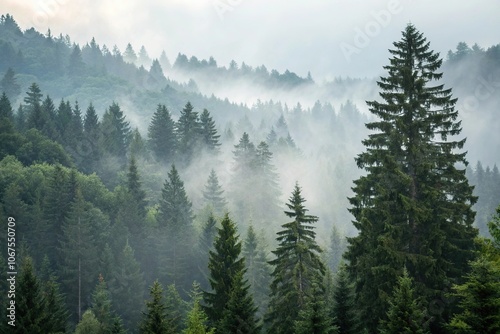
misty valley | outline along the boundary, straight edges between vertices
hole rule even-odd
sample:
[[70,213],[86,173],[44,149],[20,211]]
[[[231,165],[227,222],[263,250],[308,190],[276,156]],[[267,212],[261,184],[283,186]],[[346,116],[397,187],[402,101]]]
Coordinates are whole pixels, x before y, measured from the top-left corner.
[[1,333],[244,333],[295,334],[318,333],[500,333],[500,129],[499,109],[500,44],[485,47],[463,43],[441,56],[423,31],[411,24],[401,27],[400,39],[388,46],[389,56],[376,78],[338,77],[332,80],[316,80],[311,71],[305,75],[232,61],[225,67],[212,57],[203,59],[179,53],[172,63],[164,50],[160,55],[149,55],[145,45],[134,49],[130,42],[124,49],[99,43],[98,36],[84,44],[74,43],[70,36],[20,27],[12,15],[5,13],[0,17],[0,256],[2,320]]

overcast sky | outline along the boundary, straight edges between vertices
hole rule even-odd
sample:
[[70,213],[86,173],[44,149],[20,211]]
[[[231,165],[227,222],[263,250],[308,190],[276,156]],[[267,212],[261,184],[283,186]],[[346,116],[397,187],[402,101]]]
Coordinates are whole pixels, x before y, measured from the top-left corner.
[[146,0],[139,1],[113,0],[94,1],[90,0],[41,0],[35,1],[1,0],[1,13],[11,13],[23,30],[32,26],[45,33],[49,27],[54,35],[69,34],[73,41],[83,44],[95,37],[98,44],[106,44],[110,49],[115,43],[122,51],[129,41],[137,51],[144,44],[151,57],[158,57],[164,48],[172,63],[179,52],[202,59],[212,56],[217,60],[219,65],[227,65],[233,59],[239,64],[243,61],[252,66],[266,65],[268,69],[275,68],[281,72],[287,69],[305,77],[310,70],[313,77],[319,80],[332,78],[336,76],[370,77],[383,73],[382,66],[387,64],[388,53],[393,41],[399,40],[406,24],[412,22],[429,39],[432,48],[444,55],[461,41],[486,47],[500,43],[500,19],[500,1],[372,0]]

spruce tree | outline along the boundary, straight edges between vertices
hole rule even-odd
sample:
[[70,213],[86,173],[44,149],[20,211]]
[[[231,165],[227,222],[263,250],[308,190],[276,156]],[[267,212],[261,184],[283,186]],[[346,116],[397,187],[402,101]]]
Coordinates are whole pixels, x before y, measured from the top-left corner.
[[6,119],[12,122],[14,121],[13,110],[9,99],[5,93],[4,91],[0,99],[0,120]]
[[175,156],[177,145],[177,139],[175,129],[175,124],[170,114],[165,105],[159,104],[155,112],[152,117],[148,130],[148,145],[154,156],[159,162],[172,162]]
[[328,309],[325,302],[325,291],[316,284],[313,284],[311,293],[307,298],[304,308],[299,311],[298,318],[295,322],[294,330],[294,334],[335,334],[339,333],[328,313]]
[[318,222],[318,217],[307,214],[307,210],[304,204],[305,200],[302,196],[300,187],[297,183],[287,204],[289,210],[285,211],[286,216],[294,220],[282,225],[283,230],[277,233],[278,248],[273,252],[276,258],[269,262],[273,267],[270,300],[267,317],[268,333],[277,334],[288,333],[295,325],[295,321],[299,319],[299,311],[305,307],[308,299],[311,295],[315,284],[321,287],[325,271],[325,267],[319,256],[321,250],[315,240],[314,223]]
[[345,264],[342,264],[336,274],[333,290],[333,305],[331,305],[331,310],[330,315],[333,320],[334,325],[338,328],[338,334],[352,334],[361,333],[361,323],[354,298],[354,291],[353,284],[349,280],[349,279]]
[[[145,217],[146,213],[146,194],[142,187],[138,170],[135,157],[134,155],[131,155],[127,176],[127,188],[132,197],[134,201],[133,205],[136,205],[139,213],[140,217]],[[131,233],[136,233],[136,236],[140,232],[136,230],[132,231],[131,229]]]
[[81,153],[83,153],[82,161],[81,165],[84,172],[89,174],[96,171],[98,166],[98,162],[101,156],[99,144],[99,122],[97,114],[91,102],[88,107],[84,116],[83,129],[84,145],[85,151]]
[[387,319],[381,322],[379,333],[382,334],[420,334],[431,333],[428,331],[424,312],[415,299],[417,299],[413,286],[413,280],[408,276],[408,271],[404,269],[403,274],[399,279],[391,298],[389,300],[389,308],[387,314]]
[[48,323],[47,322],[49,316],[46,312],[46,301],[43,294],[41,284],[35,273],[31,257],[24,257],[22,261],[20,272],[16,284],[16,316],[15,327],[10,328],[10,333],[46,333]]
[[144,334],[175,334],[172,328],[171,320],[167,317],[166,308],[163,298],[163,289],[161,285],[158,281],[155,281],[150,289],[150,300],[146,302],[146,312],[143,313],[143,318],[140,327],[139,333]]
[[217,221],[212,212],[211,211],[203,227],[202,232],[199,239],[198,246],[198,253],[199,269],[201,276],[201,284],[204,289],[208,289],[209,279],[208,261],[208,257],[209,251],[213,249],[214,242],[217,232]]
[[205,149],[212,153],[217,153],[220,145],[219,141],[220,135],[217,134],[217,130],[214,122],[208,110],[204,109],[200,116],[200,122],[202,142]]
[[500,332],[500,266],[498,261],[495,262],[485,256],[482,256],[471,263],[471,271],[465,275],[466,280],[463,284],[453,286],[453,296],[459,298],[459,303],[460,312],[454,315],[448,326],[451,332],[455,333],[482,334],[491,334]]
[[142,271],[134,255],[134,251],[131,246],[127,243],[122,251],[117,257],[115,268],[112,276],[109,280],[109,289],[113,300],[114,308],[119,316],[124,320],[124,327],[130,330],[136,328],[140,320],[141,314],[141,308],[137,306],[141,304],[144,299],[145,285]]
[[[96,319],[99,323],[99,334],[116,333],[116,325],[121,323],[121,319],[116,315],[113,309],[111,297],[105,280],[102,275],[99,275],[99,280],[92,294],[92,305],[91,309]],[[122,330],[117,331],[122,333]]]
[[[451,281],[460,279],[461,274],[467,270],[467,262],[473,258],[473,240],[478,231],[472,227],[474,216],[471,206],[476,200],[465,176],[465,152],[460,152],[466,139],[455,139],[461,129],[451,90],[436,82],[442,77],[442,73],[437,72],[442,62],[438,54],[432,51],[426,38],[410,23],[404,30],[402,39],[395,43],[391,52],[390,64],[384,67],[388,72],[388,76],[382,77],[378,83],[383,101],[368,101],[369,110],[379,119],[366,125],[373,132],[363,142],[367,150],[356,157],[357,166],[365,170],[367,174],[354,181],[354,196],[349,199],[354,220],[354,225],[359,231],[358,236],[348,239],[349,246],[345,255],[352,280],[356,282],[357,303],[370,333],[375,332],[379,319],[385,319],[388,307],[387,299],[396,283],[402,267],[406,265],[410,275],[415,280],[416,294],[428,300],[445,300],[444,292]],[[449,316],[449,307],[445,307],[443,313],[436,314],[430,330],[438,331],[441,323]]]
[[222,318],[217,328],[217,333],[231,333],[252,334],[256,334],[260,333],[260,327],[256,316],[257,308],[254,304],[252,296],[249,289],[248,281],[244,279],[244,275],[245,269],[236,273],[233,279],[231,290],[229,294],[229,298],[222,314]]
[[181,287],[191,283],[184,280],[187,276],[193,250],[191,246],[192,242],[193,230],[192,221],[193,223],[192,204],[188,198],[182,181],[176,168],[173,164],[165,182],[160,203],[158,219],[162,246],[161,245],[160,256],[161,268],[169,283],[173,283]]
[[44,298],[46,303],[46,312],[48,315],[47,328],[49,328],[48,333],[65,333],[67,329],[69,314],[67,310],[66,305],[64,299],[64,295],[60,291],[60,285],[56,280],[56,276],[51,276],[48,281],[44,282],[43,287],[44,294]]
[[247,269],[245,277],[247,279],[250,286],[250,292],[258,309],[258,315],[263,316],[269,300],[269,288],[271,281],[271,268],[268,262],[267,256],[263,248],[262,241],[259,240],[252,225],[250,225],[247,231],[247,235],[245,239],[242,252],[246,262],[246,267]]
[[176,131],[178,138],[178,150],[179,158],[186,164],[190,163],[193,157],[197,152],[200,146],[201,136],[201,127],[198,113],[193,110],[193,107],[189,101],[180,112],[180,116],[176,125]]
[[218,234],[214,243],[214,249],[209,252],[209,262],[208,266],[210,274],[209,281],[211,287],[211,291],[205,291],[203,294],[205,305],[205,311],[208,317],[211,326],[218,326],[223,318],[223,313],[230,299],[230,294],[232,290],[235,276],[245,271],[245,267],[244,258],[241,257],[241,243],[239,239],[235,225],[226,213],[221,223],[221,228],[218,229]]
[[125,163],[126,155],[131,137],[131,131],[129,123],[126,119],[120,107],[117,103],[113,102],[111,106],[106,111],[103,116],[101,126],[102,137],[100,145],[104,148],[107,153],[112,155],[119,159],[120,162]]
[[95,334],[100,332],[100,324],[99,322],[90,308],[83,313],[81,321],[77,324],[75,331],[75,334]]
[[15,102],[17,98],[20,94],[21,93],[21,89],[20,85],[16,82],[15,72],[9,67],[0,81],[0,92],[4,93],[11,101]]
[[203,192],[203,197],[206,202],[217,216],[221,216],[224,212],[227,205],[227,202],[223,195],[224,191],[220,185],[217,175],[213,168],[210,172],[209,176],[205,185],[205,189]]

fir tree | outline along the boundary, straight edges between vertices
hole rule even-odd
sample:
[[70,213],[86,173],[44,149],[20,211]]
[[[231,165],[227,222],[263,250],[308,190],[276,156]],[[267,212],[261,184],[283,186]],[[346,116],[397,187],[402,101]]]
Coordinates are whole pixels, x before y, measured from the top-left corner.
[[43,287],[44,293],[44,298],[46,302],[46,312],[49,318],[47,322],[48,333],[65,333],[67,329],[67,325],[69,316],[64,299],[64,295],[60,291],[60,285],[56,282],[56,277],[52,276],[45,282]]
[[127,242],[121,254],[117,258],[114,273],[110,280],[110,291],[112,296],[116,311],[124,321],[124,326],[130,330],[136,328],[140,320],[141,312],[141,308],[138,307],[144,299],[144,293],[145,285],[143,275],[141,271],[139,263],[136,261],[133,250]]
[[207,220],[203,226],[202,232],[200,236],[198,247],[199,261],[199,270],[201,274],[202,278],[202,284],[204,289],[208,289],[209,276],[208,267],[208,257],[209,251],[213,249],[213,245],[217,232],[216,224],[217,226],[217,221],[211,211]]
[[312,290],[310,296],[307,297],[307,301],[304,308],[299,311],[298,318],[295,322],[294,331],[295,334],[335,334],[339,333],[336,327],[332,324],[332,320],[329,316],[325,301],[325,295],[323,289],[316,284],[313,284]]
[[99,323],[91,309],[87,309],[84,313],[81,320],[76,327],[75,334],[93,334],[100,333],[100,323]]
[[150,289],[150,300],[146,302],[146,311],[143,315],[143,319],[140,326],[140,333],[143,334],[176,334],[172,329],[172,324],[166,313],[166,307],[163,300],[163,289],[161,285],[158,281],[155,281]]
[[215,334],[215,328],[208,329],[207,323],[208,319],[200,304],[202,297],[202,293],[200,290],[200,285],[194,280],[190,294],[191,300],[191,307],[187,315],[186,320],[186,324],[185,328],[182,333],[185,334]]
[[417,303],[416,299],[415,292],[412,286],[412,280],[409,276],[407,270],[405,269],[402,276],[398,280],[398,284],[395,288],[392,296],[389,300],[389,308],[387,314],[387,320],[382,321],[381,324],[379,333],[384,334],[419,334],[430,333],[426,327],[429,325],[425,322],[424,313]]
[[206,202],[211,208],[215,214],[219,216],[222,215],[227,205],[227,201],[225,199],[223,195],[224,191],[220,185],[216,172],[212,169],[210,172],[209,176],[205,185],[205,189],[203,192],[203,197]]
[[91,102],[88,107],[85,114],[84,119],[83,126],[84,146],[85,150],[83,155],[81,164],[83,171],[89,174],[97,170],[98,162],[101,156],[99,144],[99,122],[97,114]]
[[[442,62],[438,54],[433,52],[425,37],[410,23],[403,32],[402,40],[394,43],[395,48],[391,50],[390,64],[384,67],[388,72],[388,77],[382,77],[378,83],[383,101],[368,101],[369,110],[380,119],[367,124],[368,129],[374,131],[363,142],[367,150],[356,158],[357,166],[366,170],[367,174],[354,182],[354,195],[350,200],[350,211],[355,218],[354,225],[360,232],[356,237],[348,239],[349,246],[345,256],[349,263],[348,267],[352,278],[356,283],[357,302],[370,332],[375,332],[379,319],[384,319],[388,308],[387,298],[396,283],[402,267],[406,265],[410,275],[415,280],[416,294],[425,298],[428,302],[435,299],[444,300],[444,289],[449,282],[460,278],[461,274],[466,271],[468,261],[473,258],[473,240],[478,232],[473,228],[474,214],[470,207],[476,201],[461,166],[467,164],[464,152],[460,152],[466,139],[449,141],[449,137],[459,135],[461,131],[458,113],[454,108],[456,101],[451,94],[451,89],[445,89],[442,84],[433,84],[443,76],[437,72]],[[436,315],[431,326],[431,331],[438,331],[440,322],[448,317],[449,308],[444,308],[444,313]]]
[[176,152],[177,143],[177,139],[175,131],[175,124],[171,117],[170,113],[164,105],[159,104],[151,120],[148,130],[148,144],[156,159],[161,162],[172,162]]
[[234,274],[231,290],[229,294],[229,298],[222,314],[222,318],[217,328],[217,333],[230,333],[253,334],[261,333],[256,316],[257,308],[254,304],[253,299],[249,291],[248,282],[244,278],[245,269]]
[[17,278],[16,287],[16,296],[15,327],[10,328],[11,333],[47,333],[48,317],[49,316],[46,312],[46,301],[43,294],[41,284],[35,274],[33,263],[31,257],[26,257],[22,259],[20,274]]
[[202,142],[204,146],[209,152],[216,153],[218,152],[220,144],[219,141],[220,135],[217,134],[217,130],[214,122],[208,110],[204,109],[200,116],[200,121]]
[[0,91],[8,97],[8,99],[14,102],[20,94],[21,93],[21,89],[20,85],[16,82],[15,72],[9,67],[0,81]]
[[246,261],[246,278],[250,286],[250,292],[258,309],[258,314],[262,316],[268,303],[270,281],[271,268],[268,263],[268,260],[263,248],[262,242],[259,241],[252,225],[248,229],[246,239],[245,237],[243,248],[243,255]]
[[201,127],[199,121],[199,117],[197,112],[193,111],[193,107],[189,101],[181,111],[179,119],[176,125],[176,131],[178,138],[178,153],[183,162],[187,164],[190,163],[193,157],[199,148],[200,141]]
[[338,334],[351,334],[362,333],[361,324],[355,303],[353,286],[349,281],[347,270],[345,265],[341,265],[336,275],[333,290],[333,304],[331,308],[330,316],[334,324],[338,329]]
[[460,312],[454,315],[448,326],[452,333],[489,334],[500,333],[500,265],[485,256],[482,256],[471,263],[471,271],[465,275],[466,280],[464,284],[452,286],[454,291],[453,296],[459,299],[459,303]]
[[277,233],[278,248],[272,253],[277,257],[269,262],[273,267],[270,300],[267,320],[269,328],[268,333],[278,334],[286,333],[295,326],[295,321],[299,319],[299,310],[304,308],[308,298],[311,294],[313,283],[321,286],[326,269],[319,256],[321,250],[315,240],[314,223],[318,222],[318,217],[307,214],[307,210],[304,205],[305,200],[302,196],[300,187],[296,184],[289,201],[286,205],[290,211],[285,211],[285,214],[294,220],[283,225],[283,230]]
[[0,120],[6,119],[13,123],[14,120],[12,107],[10,101],[5,92],[2,95],[0,99]]
[[127,153],[131,135],[130,125],[125,119],[123,112],[117,103],[113,103],[104,114],[102,120],[101,129],[103,138],[100,144],[108,153],[120,159],[120,161],[125,162],[126,154]]
[[210,274],[209,281],[212,290],[203,292],[204,300],[206,305],[205,310],[211,325],[217,326],[223,318],[223,313],[230,299],[230,295],[235,281],[234,277],[245,270],[244,258],[240,257],[242,245],[238,237],[235,224],[230,219],[227,213],[221,222],[221,227],[215,240],[214,245],[214,250],[209,251],[209,263],[208,265]]
[[99,323],[99,331],[96,333],[103,334],[121,332],[123,331],[121,330],[116,331],[116,324],[121,323],[121,319],[113,312],[111,297],[106,283],[102,275],[99,275],[99,281],[92,294],[92,305],[91,309],[96,319]]
[[124,61],[133,64],[135,64],[137,60],[137,56],[131,44],[129,42],[126,47],[124,54],[123,52],[123,57]]
[[37,83],[32,83],[28,89],[26,93],[27,96],[23,99],[30,111],[34,108],[35,105],[40,105],[41,99],[43,95]]
[[160,203],[158,222],[163,240],[162,261],[162,268],[168,278],[170,283],[174,283],[182,287],[187,283],[184,279],[188,273],[188,268],[190,264],[190,258],[192,254],[192,247],[191,247],[193,231],[192,220],[193,220],[192,205],[188,198],[184,188],[184,184],[181,179],[176,168],[173,164],[171,170],[168,174],[168,178],[165,182]]
[[[132,197],[134,201],[133,205],[136,205],[139,213],[140,217],[145,217],[146,213],[146,196],[145,192],[142,188],[140,178],[134,154],[132,155],[130,161],[127,176],[127,188]],[[137,235],[142,234],[136,229],[131,229],[130,233]]]

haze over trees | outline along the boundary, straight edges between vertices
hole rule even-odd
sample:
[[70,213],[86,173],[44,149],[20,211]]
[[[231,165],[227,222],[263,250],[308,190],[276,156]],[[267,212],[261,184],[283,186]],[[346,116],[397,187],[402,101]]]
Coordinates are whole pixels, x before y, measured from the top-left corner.
[[[470,166],[465,152],[482,152],[473,145],[467,146],[460,105],[448,84],[443,84],[441,70],[453,72],[459,65],[474,64],[473,70],[500,69],[493,47],[487,50],[460,44],[444,62],[417,28],[409,23],[393,46],[385,74],[377,81],[379,97],[367,90],[366,104],[347,99],[344,93],[360,83],[354,78],[319,84],[311,77],[233,62],[226,66],[218,65],[215,59],[201,60],[181,54],[171,64],[165,52],[157,59],[142,46],[108,47],[93,39],[84,46],[72,42],[69,36],[54,36],[29,29],[23,32],[10,14],[0,17],[0,220],[16,219],[17,289],[17,332],[22,333],[432,333],[497,333],[500,327],[500,181],[497,154],[478,154]],[[206,93],[210,88],[235,87],[249,80],[269,93],[319,97],[290,104],[278,99],[257,100],[251,106]],[[0,271],[7,272],[7,234],[1,233]],[[7,305],[7,283],[0,282],[0,305]],[[10,332],[12,328],[2,321],[0,332]]]

